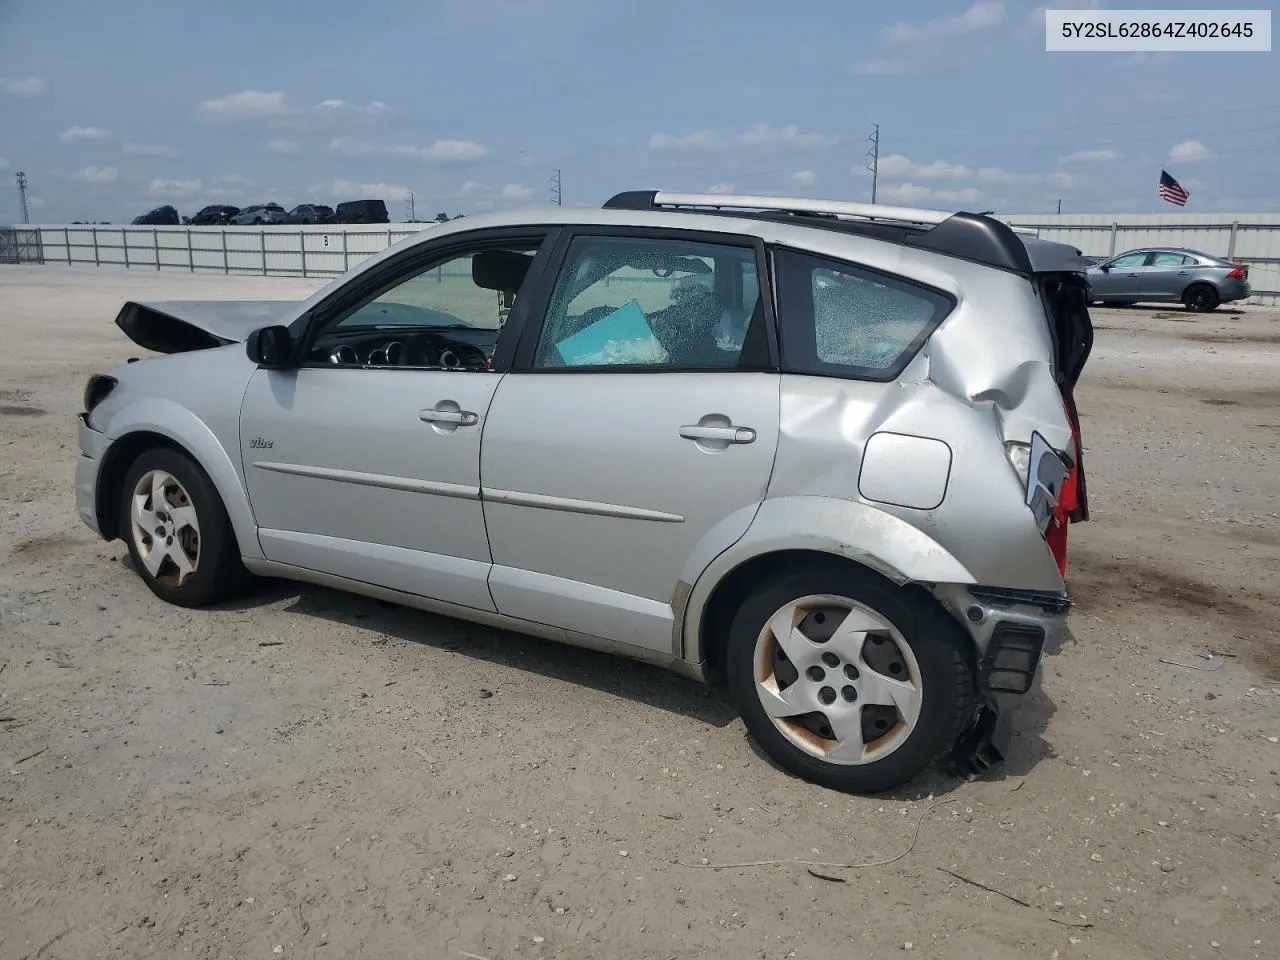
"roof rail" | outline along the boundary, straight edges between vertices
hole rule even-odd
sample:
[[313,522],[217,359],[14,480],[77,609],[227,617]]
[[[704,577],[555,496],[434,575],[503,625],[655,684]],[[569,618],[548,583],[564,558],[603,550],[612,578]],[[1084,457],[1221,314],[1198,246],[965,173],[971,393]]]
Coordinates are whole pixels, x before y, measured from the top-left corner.
[[619,192],[603,205],[605,209],[636,211],[668,211],[737,216],[790,223],[803,218],[804,226],[841,231],[932,251],[940,254],[1022,274],[1034,273],[1030,254],[1022,238],[1009,225],[991,216],[961,211],[953,212],[804,198],[710,194],[691,194],[649,190]]
[[679,207],[710,208],[726,210],[734,209],[814,214],[901,223],[937,225],[952,216],[954,212],[820,199],[772,196],[680,193],[665,191],[629,191],[616,195],[604,204],[605,209],[654,210]]

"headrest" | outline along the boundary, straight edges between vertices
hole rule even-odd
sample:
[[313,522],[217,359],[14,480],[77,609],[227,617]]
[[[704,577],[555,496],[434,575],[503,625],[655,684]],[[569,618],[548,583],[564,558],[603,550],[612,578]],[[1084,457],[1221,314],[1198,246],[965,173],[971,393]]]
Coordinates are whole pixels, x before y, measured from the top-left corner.
[[472,272],[473,282],[481,288],[513,293],[518,291],[534,259],[533,255],[506,250],[485,250],[472,255]]

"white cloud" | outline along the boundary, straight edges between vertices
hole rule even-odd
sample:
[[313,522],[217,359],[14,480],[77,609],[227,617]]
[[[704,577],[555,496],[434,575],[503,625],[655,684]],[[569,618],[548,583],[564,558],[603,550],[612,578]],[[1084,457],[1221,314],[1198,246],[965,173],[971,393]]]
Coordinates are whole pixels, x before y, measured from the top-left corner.
[[338,99],[327,99],[317,104],[317,109],[339,109],[345,106],[345,102]]
[[533,188],[519,184],[511,183],[505,185],[500,192],[500,196],[504,199],[511,200],[522,200],[527,198],[533,194]]
[[720,194],[722,195],[733,194],[736,189],[736,185],[729,182],[718,182],[708,187],[707,192],[711,194]]
[[1050,185],[1059,188],[1064,189],[1072,187],[1076,184],[1077,180],[1075,175],[1059,171],[1049,174],[1047,181]]
[[341,136],[332,139],[327,146],[329,151],[346,157],[359,157],[371,155],[374,151],[373,145],[367,142]]
[[0,78],[0,93],[16,97],[30,98],[42,96],[46,89],[46,82],[40,77],[27,77],[25,78]]
[[345,196],[354,199],[381,199],[385,201],[407,201],[411,192],[407,186],[382,182],[370,183],[364,183],[348,180],[337,180],[332,185],[331,191],[334,196]]
[[916,67],[915,61],[899,57],[892,58],[876,57],[856,62],[850,66],[849,71],[857,75],[872,76],[888,76],[905,74]]
[[318,111],[352,111],[372,115],[377,115],[390,109],[384,102],[375,100],[363,107],[348,103],[340,99],[325,99],[317,104],[315,108]]
[[[923,164],[917,162],[902,154],[889,154],[879,159],[879,173],[882,178],[897,179],[913,178],[927,180],[974,181],[982,183],[1002,183],[1035,182],[1041,178],[1036,174],[1025,174],[1008,171],[1000,167],[971,168],[966,165],[939,160]],[[861,176],[869,173],[864,166],[852,167],[853,174]]]
[[88,166],[73,174],[71,178],[88,183],[115,183],[118,179],[118,169],[113,166],[102,167]]
[[238,122],[287,116],[295,111],[282,91],[264,92],[252,90],[244,90],[224,97],[204,101],[197,107],[197,115],[200,119],[213,122]]
[[1177,163],[1191,163],[1205,160],[1213,156],[1212,151],[1203,144],[1195,140],[1187,140],[1172,147],[1169,152],[1169,161]]
[[199,180],[173,179],[164,179],[158,178],[150,181],[148,191],[153,197],[170,198],[180,198],[189,197],[201,191],[203,183]]
[[110,134],[107,130],[91,126],[80,126],[76,125],[69,128],[60,133],[58,139],[64,143],[71,143],[86,140],[99,140],[107,138]]
[[300,151],[300,146],[294,141],[286,139],[273,139],[267,145],[268,152],[284,155],[297,155]]
[[799,150],[822,149],[833,145],[838,142],[838,137],[813,132],[801,133],[796,125],[791,124],[778,128],[774,128],[765,123],[756,123],[747,131],[737,137],[737,143],[742,146],[751,147],[778,147],[791,150]]
[[971,187],[956,189],[945,188],[939,189],[907,182],[906,183],[884,186],[879,189],[877,199],[885,199],[908,203],[916,203],[924,201],[933,201],[947,203],[969,204],[978,201],[983,195],[977,188]]
[[436,140],[430,146],[426,148],[422,155],[425,160],[440,163],[469,163],[484,157],[490,152],[488,148],[477,142],[469,140]]
[[1003,22],[1005,14],[1004,4],[995,0],[982,0],[957,16],[937,18],[918,25],[900,21],[885,28],[882,35],[886,41],[892,44],[901,44],[932,40],[940,40],[990,29]]
[[1120,158],[1120,154],[1116,150],[1109,148],[1101,148],[1097,149],[1082,149],[1061,158],[1058,162],[1063,164],[1076,163],[1105,163],[1114,161]]
[[130,141],[123,144],[122,149],[122,154],[133,156],[146,156],[173,159],[181,156],[181,151],[173,147],[161,145],[148,145]]
[[794,173],[792,176],[793,181],[800,186],[811,186],[817,181],[817,176],[812,170],[801,170]]
[[734,135],[726,135],[710,130],[700,130],[685,134],[653,133],[649,139],[649,147],[653,150],[671,152],[709,152],[737,148],[760,148],[799,151],[828,148],[838,142],[839,137],[813,132],[801,132],[794,123],[775,128],[764,122],[757,122],[744,132]]

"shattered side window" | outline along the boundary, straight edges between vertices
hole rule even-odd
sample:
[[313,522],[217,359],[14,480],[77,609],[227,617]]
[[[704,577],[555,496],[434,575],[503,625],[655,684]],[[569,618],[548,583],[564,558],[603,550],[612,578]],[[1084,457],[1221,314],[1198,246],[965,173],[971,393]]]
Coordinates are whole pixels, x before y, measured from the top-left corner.
[[534,359],[535,368],[578,367],[667,367],[673,369],[717,369],[737,367],[744,346],[747,328],[756,311],[760,293],[754,277],[754,249],[673,239],[582,237],[572,242],[550,300]]
[[895,378],[953,306],[945,294],[852,264],[782,249],[775,256],[778,272],[783,367],[793,372],[823,374],[884,381]]

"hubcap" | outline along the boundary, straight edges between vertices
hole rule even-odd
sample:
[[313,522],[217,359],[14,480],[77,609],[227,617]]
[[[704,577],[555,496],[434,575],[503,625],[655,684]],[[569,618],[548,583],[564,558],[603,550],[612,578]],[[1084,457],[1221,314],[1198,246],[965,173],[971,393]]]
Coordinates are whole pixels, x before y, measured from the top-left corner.
[[200,532],[198,518],[187,491],[177,479],[165,471],[155,470],[144,473],[133,490],[130,508],[133,543],[146,570],[157,582],[172,587],[180,587],[198,568],[200,553]]
[[899,630],[883,616],[849,598],[822,595],[805,597],[781,608],[771,617],[757,639],[754,660],[755,690],[765,711],[779,731],[795,745],[823,761],[847,765],[875,762],[899,748],[915,728],[921,710],[922,686],[918,662]]

